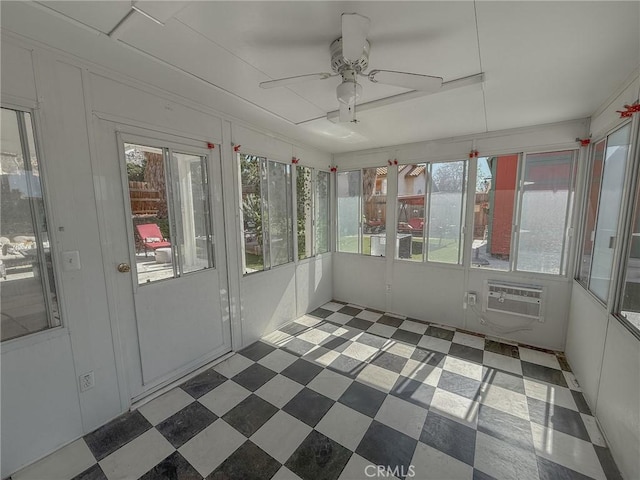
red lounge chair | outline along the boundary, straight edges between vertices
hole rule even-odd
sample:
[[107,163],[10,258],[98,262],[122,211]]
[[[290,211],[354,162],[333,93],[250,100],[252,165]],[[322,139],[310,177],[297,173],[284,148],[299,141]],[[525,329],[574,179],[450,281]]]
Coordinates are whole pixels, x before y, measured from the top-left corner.
[[164,238],[157,224],[143,224],[139,225],[136,225],[136,229],[143,243],[145,255],[146,256],[149,249],[154,251],[159,248],[166,248],[171,246],[171,243]]

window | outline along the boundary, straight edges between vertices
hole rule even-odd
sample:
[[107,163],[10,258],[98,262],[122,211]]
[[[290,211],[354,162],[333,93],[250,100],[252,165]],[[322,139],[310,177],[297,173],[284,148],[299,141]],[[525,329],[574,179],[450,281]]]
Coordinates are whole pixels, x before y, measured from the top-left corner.
[[360,207],[361,185],[361,170],[340,172],[336,176],[337,204],[337,251],[342,252],[357,253],[361,253],[360,236],[360,228],[361,218]]
[[309,258],[317,254],[329,252],[329,173],[302,166],[296,166],[296,173],[298,255],[299,259]]
[[242,188],[242,207],[244,242],[244,274],[251,273],[264,270],[293,261],[293,242],[291,172],[290,165],[269,160],[253,155],[240,154],[240,173]]
[[475,267],[506,271],[510,270],[557,275],[563,275],[566,270],[566,252],[575,177],[575,151],[560,151],[519,156],[518,154],[478,158],[474,206],[474,221],[471,265]]
[[640,332],[640,185],[636,186],[635,211],[631,226],[631,237],[628,255],[626,259],[626,265],[624,282],[622,290],[621,309],[621,315],[625,318]]
[[211,219],[209,205],[207,156],[178,152],[168,148],[126,143],[124,147],[136,253],[136,268],[138,284],[142,285],[214,267]]
[[602,302],[607,303],[614,264],[614,253],[618,236],[617,230],[623,198],[623,191],[631,138],[631,124],[628,123],[612,133],[603,141],[594,145],[592,159],[591,170],[588,181],[588,194],[585,214],[582,244],[583,248],[582,257],[578,278]]
[[0,269],[1,340],[3,341],[37,332],[60,325],[60,314],[58,306],[53,262],[48,232],[39,159],[36,151],[31,114],[24,112],[2,108],[0,142],[2,149],[0,156],[0,195],[0,242],[1,246]]
[[398,168],[398,195],[397,200],[398,216],[396,250],[396,257],[401,259],[456,264],[460,264],[462,255],[462,228],[464,217],[466,174],[467,161],[454,161],[403,165]]
[[322,171],[317,171],[315,187],[315,204],[315,247],[316,253],[321,254],[329,251],[329,226],[330,206],[329,202],[330,180],[330,173]]

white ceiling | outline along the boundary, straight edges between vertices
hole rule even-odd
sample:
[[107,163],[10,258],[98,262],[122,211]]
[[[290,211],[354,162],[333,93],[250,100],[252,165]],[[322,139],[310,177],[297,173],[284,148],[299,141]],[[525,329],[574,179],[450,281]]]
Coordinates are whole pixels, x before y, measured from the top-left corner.
[[[163,27],[136,13],[119,33],[119,41],[214,85],[256,109],[269,112],[271,125],[259,125],[298,138],[333,153],[589,117],[640,65],[640,2],[487,2],[347,2],[331,1],[289,2],[184,2],[138,1],[137,6],[165,23]],[[260,81],[302,74],[330,71],[329,44],[340,36],[340,14],[354,11],[370,18],[370,67],[442,76],[445,81],[484,72],[485,84],[470,86],[358,113],[359,125],[335,124],[325,119],[326,113],[337,109],[335,90],[338,78],[265,91],[257,86]],[[92,1],[46,2],[46,7],[105,33],[110,32],[130,10],[130,1]],[[403,89],[364,82],[362,102],[402,93]],[[99,64],[101,58],[89,58]]]

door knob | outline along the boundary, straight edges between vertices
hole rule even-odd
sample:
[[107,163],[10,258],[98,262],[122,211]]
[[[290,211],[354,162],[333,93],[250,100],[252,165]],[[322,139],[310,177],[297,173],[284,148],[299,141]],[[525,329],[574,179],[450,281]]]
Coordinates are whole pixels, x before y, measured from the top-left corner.
[[129,264],[127,263],[121,263],[117,266],[117,270],[122,273],[127,273],[131,271],[131,268]]

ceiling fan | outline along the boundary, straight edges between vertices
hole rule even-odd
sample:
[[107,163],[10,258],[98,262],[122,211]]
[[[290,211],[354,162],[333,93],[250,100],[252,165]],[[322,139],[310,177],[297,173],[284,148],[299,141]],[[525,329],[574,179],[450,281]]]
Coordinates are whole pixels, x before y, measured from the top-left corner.
[[331,58],[331,66],[334,73],[315,73],[262,82],[259,86],[265,89],[291,85],[313,80],[323,80],[340,75],[343,81],[337,87],[337,96],[339,103],[339,122],[356,122],[356,103],[361,95],[362,87],[358,82],[358,77],[368,78],[371,82],[395,86],[421,92],[425,94],[434,93],[440,90],[443,84],[443,79],[439,77],[412,73],[375,69],[364,74],[368,67],[370,45],[367,39],[370,26],[370,19],[356,13],[342,13],[342,37],[334,41],[330,46]]

